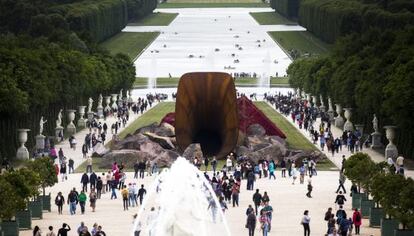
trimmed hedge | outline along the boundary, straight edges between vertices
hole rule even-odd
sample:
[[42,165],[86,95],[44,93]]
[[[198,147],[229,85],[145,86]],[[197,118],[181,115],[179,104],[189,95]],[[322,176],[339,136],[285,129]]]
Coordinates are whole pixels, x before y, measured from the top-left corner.
[[299,13],[299,23],[313,33],[328,43],[332,43],[340,37],[352,33],[361,33],[373,27],[377,27],[383,29],[403,29],[405,25],[414,23],[414,13],[401,9],[397,12],[393,12],[380,8],[380,6],[372,4],[367,4],[354,0],[302,0],[300,4]]
[[300,0],[271,0],[270,3],[271,8],[275,9],[278,13],[288,18],[296,18],[298,17],[299,7]]
[[75,31],[79,34],[85,34],[97,42],[101,42],[119,32],[128,24],[128,10],[126,0],[101,0],[99,1],[85,1],[59,6],[52,10],[53,11],[59,12],[66,18],[71,30]]

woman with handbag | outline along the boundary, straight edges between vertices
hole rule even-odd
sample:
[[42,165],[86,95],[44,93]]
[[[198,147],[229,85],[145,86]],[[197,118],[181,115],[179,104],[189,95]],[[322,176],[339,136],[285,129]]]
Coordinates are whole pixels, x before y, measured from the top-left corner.
[[265,211],[262,210],[260,213],[261,215],[259,220],[261,224],[261,228],[263,232],[263,236],[267,236],[269,231],[270,220],[268,216]]

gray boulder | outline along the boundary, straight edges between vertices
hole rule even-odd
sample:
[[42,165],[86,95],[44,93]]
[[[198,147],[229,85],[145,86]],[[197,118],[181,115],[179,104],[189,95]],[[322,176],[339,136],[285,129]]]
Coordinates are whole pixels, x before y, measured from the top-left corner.
[[135,134],[133,135],[129,135],[124,139],[120,141],[114,142],[113,146],[112,147],[113,150],[130,149],[134,149],[139,150],[141,145],[150,141],[148,137],[142,134]]
[[202,158],[203,156],[203,155],[200,144],[198,143],[192,143],[194,144],[190,144],[184,151],[182,155],[185,158],[189,160],[191,160],[195,157]]
[[247,129],[247,135],[250,136],[259,136],[261,137],[265,135],[266,134],[266,130],[259,124],[254,124],[250,125]]

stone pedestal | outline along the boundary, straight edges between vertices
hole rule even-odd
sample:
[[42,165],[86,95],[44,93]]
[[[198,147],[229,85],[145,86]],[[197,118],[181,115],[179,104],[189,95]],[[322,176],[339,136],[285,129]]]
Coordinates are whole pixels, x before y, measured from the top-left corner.
[[88,121],[91,122],[93,121],[94,116],[94,112],[88,112],[87,115]]
[[69,123],[66,128],[67,132],[72,135],[76,133],[76,127],[73,122],[75,118],[75,114],[76,110],[67,110],[68,114],[68,117]]
[[386,129],[386,138],[387,138],[389,142],[385,149],[385,158],[387,159],[390,157],[395,160],[397,158],[398,154],[398,150],[396,146],[393,142],[393,140],[395,137],[395,130],[396,126],[384,126],[384,129]]
[[56,127],[55,130],[55,139],[58,143],[59,142],[61,141],[60,134],[61,134],[63,138],[64,133],[63,132],[64,128],[62,127]]
[[344,120],[342,116],[341,117],[342,109],[342,108],[340,104],[335,104],[336,108],[336,111],[338,115],[339,116],[335,117],[335,126],[342,129],[344,125]]
[[331,122],[335,121],[334,120],[334,111],[332,103],[332,99],[330,98],[328,98],[328,113],[330,121]]
[[19,160],[28,160],[29,158],[29,154],[28,150],[25,146],[25,144],[27,141],[27,133],[31,130],[29,129],[18,129],[18,139],[21,145],[17,150],[16,157]]
[[350,119],[351,117],[351,113],[352,115],[351,110],[353,109],[349,108],[344,108],[345,112],[344,113],[345,119],[346,117],[346,122],[345,122],[343,130],[346,131],[352,131],[354,130],[353,125]]
[[97,107],[97,114],[100,120],[101,119],[104,117],[103,114],[103,107],[101,106],[99,107]]
[[381,142],[381,133],[377,132],[375,132],[371,134],[372,139],[371,148],[382,148],[383,146],[383,144]]
[[44,150],[45,146],[45,136],[41,134],[40,134],[35,137],[36,139],[36,149],[39,150]]
[[113,110],[117,110],[118,108],[117,102],[116,104],[118,94],[111,94],[112,96],[112,106],[111,106]]
[[356,124],[355,127],[357,131],[358,129],[362,136],[364,133],[364,125],[362,124]]

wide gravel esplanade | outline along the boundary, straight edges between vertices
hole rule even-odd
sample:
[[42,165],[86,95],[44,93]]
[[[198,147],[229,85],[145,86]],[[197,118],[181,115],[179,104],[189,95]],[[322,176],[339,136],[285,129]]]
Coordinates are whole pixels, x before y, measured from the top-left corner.
[[285,75],[287,67],[291,62],[289,57],[267,33],[269,31],[305,31],[306,29],[297,25],[259,25],[249,13],[254,12],[267,12],[273,10],[269,8],[188,8],[184,9],[158,9],[158,12],[179,13],[176,19],[168,26],[127,26],[122,32],[142,32],[157,31],[162,32],[157,38],[135,61],[137,77],[168,77],[169,73],[174,77],[179,77],[183,74],[190,71],[211,71],[257,73],[259,77],[264,74],[275,76],[277,71],[279,76]]

